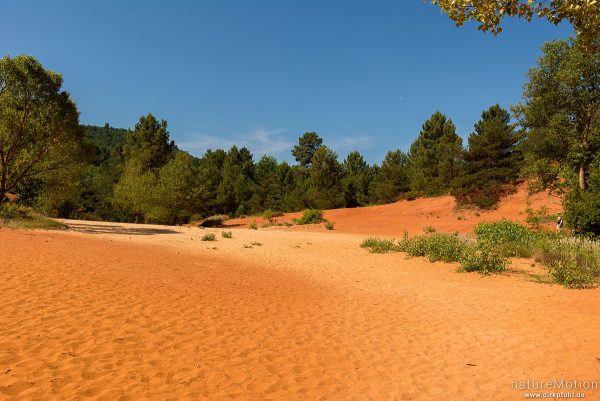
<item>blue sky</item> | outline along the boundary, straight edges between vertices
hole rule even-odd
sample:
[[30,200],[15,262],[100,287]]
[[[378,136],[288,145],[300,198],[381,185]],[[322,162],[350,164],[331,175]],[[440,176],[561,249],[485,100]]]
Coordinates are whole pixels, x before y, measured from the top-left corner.
[[228,148],[233,143],[250,148],[257,160],[264,152],[291,162],[290,149],[304,131],[317,131],[342,159],[351,150],[360,150],[369,162],[380,162],[388,150],[400,148],[406,151],[419,132],[422,122],[438,109],[454,120],[459,134],[466,139],[482,110],[497,102],[506,107],[519,102],[528,69],[534,65],[544,41],[569,37],[573,33],[569,25],[554,26],[546,22],[505,21],[503,33],[497,37],[477,31],[473,23],[458,29],[438,8],[420,0],[326,0],[96,1],[87,0],[59,1],[2,0],[0,19],[0,55],[30,54],[64,76],[64,85],[78,105],[82,123],[132,128],[140,116],[149,112],[168,121],[171,137],[185,150],[200,156],[206,148]]

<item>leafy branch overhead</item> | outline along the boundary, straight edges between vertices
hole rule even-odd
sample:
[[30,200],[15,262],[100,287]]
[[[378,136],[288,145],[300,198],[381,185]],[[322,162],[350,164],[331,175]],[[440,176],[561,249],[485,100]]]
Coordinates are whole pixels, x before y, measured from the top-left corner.
[[501,21],[503,17],[516,17],[531,21],[535,15],[556,25],[564,21],[570,23],[576,31],[582,47],[586,53],[596,53],[600,48],[600,0],[563,0],[541,1],[527,0],[523,1],[515,0],[431,0],[432,4],[437,5],[455,22],[457,26],[461,26],[468,21],[475,21],[479,23],[478,30],[488,31],[495,35],[502,32]]

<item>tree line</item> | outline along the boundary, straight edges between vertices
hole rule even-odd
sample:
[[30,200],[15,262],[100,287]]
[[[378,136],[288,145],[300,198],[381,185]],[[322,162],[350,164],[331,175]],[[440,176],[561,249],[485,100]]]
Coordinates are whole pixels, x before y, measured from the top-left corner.
[[[67,93],[60,90],[62,79],[59,74],[46,70],[30,56],[4,57],[0,62],[0,198],[9,192],[19,194],[21,202],[34,205],[54,215],[91,219],[179,224],[198,217],[214,214],[247,215],[266,211],[296,211],[306,208],[354,207],[393,202],[399,199],[451,194],[462,204],[490,208],[522,178],[530,179],[533,188],[555,190],[564,196],[568,222],[578,233],[600,233],[600,55],[585,52],[576,40],[546,42],[537,64],[529,72],[522,103],[507,110],[496,104],[484,110],[464,145],[451,119],[437,111],[426,120],[407,153],[399,149],[388,152],[381,163],[369,165],[357,150],[341,160],[316,132],[305,132],[291,151],[296,163],[279,162],[270,155],[256,160],[247,148],[214,149],[197,158],[179,149],[170,137],[167,122],[150,114],[142,116],[132,130],[79,125],[75,106]],[[43,119],[48,116],[64,116],[49,123]]]

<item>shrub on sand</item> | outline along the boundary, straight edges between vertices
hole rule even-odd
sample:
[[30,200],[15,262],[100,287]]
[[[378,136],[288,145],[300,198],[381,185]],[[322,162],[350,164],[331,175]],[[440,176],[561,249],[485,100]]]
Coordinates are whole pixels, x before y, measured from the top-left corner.
[[370,237],[363,241],[360,245],[362,247],[368,249],[370,253],[378,253],[397,252],[399,251],[396,245],[393,240],[381,239]]
[[201,239],[203,241],[216,241],[216,237],[215,234],[212,233],[204,235]]
[[500,254],[493,246],[487,243],[478,243],[474,245],[466,246],[461,257],[459,271],[471,272],[476,271],[483,275],[486,275],[492,273],[500,273],[506,270],[508,263],[508,259]]
[[310,209],[305,211],[301,217],[297,219],[295,219],[295,223],[299,225],[312,224],[317,224],[326,220],[323,217],[323,211],[316,209]]
[[233,236],[231,231],[222,231],[221,236],[222,234],[222,237],[227,239],[231,239]]
[[214,215],[206,218],[198,225],[201,227],[218,227],[222,226],[225,221],[229,219],[230,218],[226,215]]

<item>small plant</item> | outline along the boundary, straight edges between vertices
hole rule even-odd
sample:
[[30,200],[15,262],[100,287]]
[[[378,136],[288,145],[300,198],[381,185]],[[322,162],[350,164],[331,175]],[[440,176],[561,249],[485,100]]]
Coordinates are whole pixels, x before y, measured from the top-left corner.
[[393,240],[381,239],[371,237],[364,240],[360,245],[362,247],[368,249],[370,253],[381,253],[396,252],[399,250]]
[[483,275],[486,275],[492,273],[500,273],[506,270],[506,266],[508,265],[508,259],[500,254],[494,247],[487,243],[479,243],[475,245],[467,246],[464,250],[460,262],[459,271],[471,272],[476,271]]
[[229,219],[230,218],[226,215],[214,215],[204,219],[199,225],[199,227],[218,227],[222,226],[225,221]]
[[334,222],[328,221],[325,224],[325,228],[328,230],[334,230]]
[[253,230],[257,230],[258,228],[256,222],[252,222],[249,226],[249,228]]
[[323,211],[316,209],[310,209],[305,211],[301,217],[295,220],[296,224],[300,225],[311,224],[317,224],[326,220],[323,217]]
[[210,234],[206,234],[200,239],[203,241],[216,241],[216,237],[215,234],[211,233]]
[[555,216],[549,214],[549,210],[547,206],[544,205],[537,210],[533,210],[530,205],[528,201],[528,205],[525,211],[527,215],[526,222],[532,229],[537,231],[541,230],[543,224],[548,223],[554,220]]
[[228,239],[232,239],[233,237],[233,235],[231,231],[222,231],[221,235],[223,236],[221,237]]
[[279,212],[275,212],[270,209],[267,209],[263,212],[262,217],[265,219],[270,223],[273,224],[275,221],[275,217],[278,217],[283,216],[283,213]]
[[251,245],[254,246],[262,246],[263,244],[259,242],[251,242]]
[[244,246],[244,248],[248,249],[252,249],[252,245],[246,244],[242,245]]
[[425,226],[423,229],[424,232],[427,233],[435,233],[437,231],[434,227],[429,225],[430,226]]

